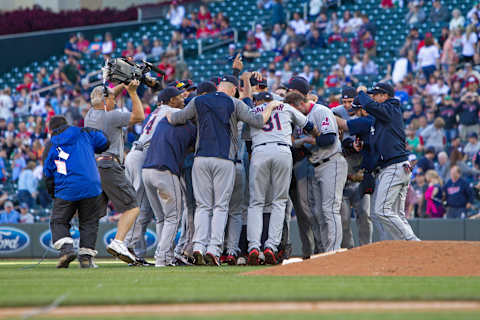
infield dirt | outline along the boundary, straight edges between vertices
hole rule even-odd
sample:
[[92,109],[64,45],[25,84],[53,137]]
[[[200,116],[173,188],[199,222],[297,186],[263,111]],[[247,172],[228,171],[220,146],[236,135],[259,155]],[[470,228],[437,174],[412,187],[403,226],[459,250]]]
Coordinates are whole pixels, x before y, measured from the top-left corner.
[[337,275],[368,276],[480,276],[480,242],[452,241],[423,241],[419,242],[397,241],[383,241],[326,256],[322,256],[301,262],[267,268],[245,273],[247,275],[269,275],[282,276],[315,275],[333,276]]

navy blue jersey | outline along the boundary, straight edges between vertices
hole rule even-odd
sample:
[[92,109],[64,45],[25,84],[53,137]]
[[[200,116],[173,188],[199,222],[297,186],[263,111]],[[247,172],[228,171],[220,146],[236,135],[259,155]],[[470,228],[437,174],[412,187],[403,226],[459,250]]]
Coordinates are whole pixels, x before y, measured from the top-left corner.
[[364,147],[361,152],[363,157],[361,168],[365,169],[370,171],[374,169],[379,158],[379,154],[372,148],[370,138],[375,132],[374,125],[375,127],[375,118],[369,115],[364,117],[355,118],[346,122],[349,129],[350,135],[355,135],[359,137],[364,143]]
[[185,158],[188,152],[189,147],[194,144],[196,137],[196,127],[189,121],[183,125],[174,126],[169,123],[165,117],[158,124],[153,135],[150,144],[152,146],[148,148],[146,157],[143,168],[154,168],[160,170],[169,170],[172,174],[179,175]]
[[374,133],[370,138],[370,142],[375,152],[379,153],[379,158],[378,165],[383,168],[396,163],[407,161],[409,153],[406,149],[406,141],[405,128],[402,110],[399,100],[391,98],[382,103],[378,103],[365,93],[361,91],[358,96],[360,103],[371,116],[375,117]]
[[445,185],[443,190],[446,195],[447,206],[457,208],[464,208],[467,203],[472,203],[473,199],[473,194],[472,189],[469,185],[464,179],[461,178],[455,182],[449,180]]

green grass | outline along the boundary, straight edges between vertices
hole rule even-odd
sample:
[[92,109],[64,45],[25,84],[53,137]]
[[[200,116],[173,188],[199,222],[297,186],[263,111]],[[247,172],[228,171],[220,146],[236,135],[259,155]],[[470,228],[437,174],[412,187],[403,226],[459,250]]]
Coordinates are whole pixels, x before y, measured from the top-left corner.
[[31,306],[46,305],[63,295],[61,305],[166,303],[256,301],[306,301],[335,300],[341,301],[362,300],[386,300],[390,301],[405,300],[480,300],[480,277],[346,277],[342,276],[332,277],[296,276],[286,277],[244,276],[239,273],[255,269],[251,267],[181,267],[157,269],[153,268],[130,268],[123,264],[105,262],[100,264],[100,268],[93,270],[81,270],[75,262],[70,269],[56,270],[53,263],[48,261],[36,267],[21,269],[26,263],[6,260],[0,262],[0,285],[1,291],[0,306]]
[[[465,320],[478,319],[480,313],[468,312],[441,312],[443,313],[431,312],[414,313],[408,312],[402,312],[398,313],[336,313],[332,314],[318,313],[283,313],[280,315],[277,313],[267,313],[255,315],[236,314],[228,315],[228,320],[241,320],[245,319],[258,320],[296,320],[300,319],[305,320],[315,319],[328,320],[412,320]],[[174,316],[165,317],[156,315],[154,316],[140,316],[136,315],[134,319],[139,320],[168,319],[177,320],[224,320],[226,315],[197,317],[193,316]],[[107,317],[106,316],[89,318],[87,319],[126,320],[131,320],[133,317]],[[76,320],[85,320],[85,317],[64,317],[61,319]]]

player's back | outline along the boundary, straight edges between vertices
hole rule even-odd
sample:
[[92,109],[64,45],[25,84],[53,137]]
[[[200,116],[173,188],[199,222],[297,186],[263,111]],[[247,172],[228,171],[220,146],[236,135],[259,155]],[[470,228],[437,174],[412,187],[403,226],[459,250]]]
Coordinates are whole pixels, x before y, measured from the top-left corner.
[[[306,117],[293,107],[287,104],[281,104],[272,111],[270,119],[267,122],[262,129],[251,128],[252,147],[262,144],[275,142],[290,145],[292,144],[291,136],[292,134],[292,126],[298,126],[303,128],[308,121]],[[267,104],[262,104],[253,108],[254,113],[262,113]]]
[[171,107],[167,105],[161,105],[154,110],[151,115],[147,123],[143,129],[142,133],[138,140],[144,147],[148,147],[157,126],[161,119],[162,119],[166,116],[167,112],[174,112],[180,110]]

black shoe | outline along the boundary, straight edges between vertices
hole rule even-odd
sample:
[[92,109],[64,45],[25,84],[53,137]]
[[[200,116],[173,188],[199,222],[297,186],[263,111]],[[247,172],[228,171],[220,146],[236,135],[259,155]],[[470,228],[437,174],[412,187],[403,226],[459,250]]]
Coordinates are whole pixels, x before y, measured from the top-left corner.
[[176,255],[175,258],[175,265],[178,266],[193,266],[193,263],[190,262],[186,256],[182,255]]
[[81,268],[98,268],[98,265],[96,265],[93,257],[89,255],[80,255],[78,258],[80,265]]
[[74,251],[66,251],[62,252],[58,262],[56,266],[56,268],[68,268],[70,263],[77,258],[77,253]]
[[148,267],[155,266],[155,264],[153,263],[148,262],[148,261],[143,258],[139,257],[136,257],[135,265],[139,266],[143,266]]

